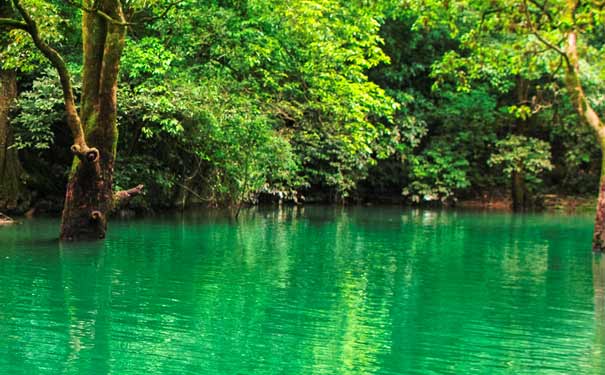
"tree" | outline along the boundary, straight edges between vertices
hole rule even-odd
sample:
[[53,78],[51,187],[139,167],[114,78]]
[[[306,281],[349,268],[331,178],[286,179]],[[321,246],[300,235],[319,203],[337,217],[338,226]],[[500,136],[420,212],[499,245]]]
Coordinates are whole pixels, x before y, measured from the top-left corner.
[[[587,43],[579,48],[578,44],[584,36],[587,40],[590,33],[597,30],[602,30],[605,25],[605,8],[603,2],[590,1],[582,5],[579,0],[567,0],[564,7],[549,10],[559,13],[560,25],[558,29],[565,41],[563,49],[543,38],[531,19],[530,10],[526,0],[524,0],[524,4],[528,25],[535,36],[545,45],[559,53],[565,64],[565,82],[575,108],[579,115],[594,131],[597,141],[601,148],[602,167],[596,211],[593,241],[593,251],[605,252],[605,124],[602,118],[595,110],[592,103],[585,90],[586,83],[580,67],[580,61],[582,57],[586,58],[588,54],[597,52],[596,48]],[[548,8],[543,7],[538,10],[537,14],[538,20],[551,17]],[[602,45],[599,56],[602,61],[604,53]],[[584,51],[584,56],[579,52]]]
[[[499,80],[504,75],[518,75],[531,79],[546,73],[552,82],[562,82],[580,120],[592,129],[603,155],[605,152],[605,125],[595,106],[595,91],[589,86],[590,76],[602,76],[604,71],[602,62],[605,52],[601,40],[590,35],[600,35],[605,27],[605,5],[600,1],[559,0],[551,1],[528,0],[502,1],[465,0],[451,2],[431,1],[423,2],[421,6],[409,3],[425,13],[418,23],[427,28],[434,23],[449,24],[453,33],[460,35],[464,53],[450,52],[438,65],[451,71],[465,84],[473,80],[488,80],[497,85],[506,85],[506,81]],[[602,157],[602,167],[593,241],[593,251],[605,252],[605,158]],[[534,110],[541,105],[535,96],[530,102],[525,104],[526,109]]]
[[[386,144],[392,137],[385,124],[390,122],[395,104],[376,84],[367,80],[366,71],[386,58],[380,48],[378,13],[366,3],[337,0],[290,1],[257,0],[253,1],[187,2],[181,6],[182,11],[158,22],[160,33],[155,30],[149,36],[158,34],[162,44],[177,56],[173,64],[180,81],[203,82],[205,86],[220,85],[219,101],[211,95],[213,88],[201,90],[196,111],[205,114],[194,120],[206,144],[188,148],[192,151],[207,150],[202,161],[203,171],[196,175],[197,180],[204,180],[203,187],[217,187],[209,200],[236,201],[242,186],[254,187],[242,175],[247,175],[245,164],[256,168],[267,164],[250,165],[241,158],[241,143],[248,143],[241,130],[231,133],[225,125],[237,123],[241,129],[273,128],[272,139],[278,143],[286,142],[296,160],[285,163],[290,172],[285,181],[269,177],[266,191],[297,190],[308,199],[343,200],[353,194],[358,182],[367,176],[367,170],[376,160],[389,154]],[[228,108],[233,105],[241,108],[254,107],[253,123],[244,116],[230,116]],[[199,90],[186,88],[188,97],[193,101]],[[192,112],[181,110],[182,106],[177,110],[181,119]],[[181,120],[186,134],[190,127]],[[171,76],[170,82],[183,86]],[[262,153],[270,147],[253,150]],[[268,156],[275,161],[279,156],[272,154]],[[259,119],[266,123],[260,127]]]
[[17,0],[13,0],[12,4],[15,11],[21,18],[0,18],[0,27],[23,30],[29,35],[37,48],[49,61],[57,72],[60,79],[68,125],[74,138],[71,150],[75,156],[68,183],[62,218],[60,238],[64,240],[91,239],[104,238],[106,234],[107,218],[114,206],[141,192],[142,186],[113,194],[112,186],[117,139],[117,87],[119,67],[127,26],[120,0],[84,1],[80,7],[83,11],[82,18],[83,63],[82,80],[82,92],[79,112],[76,105],[70,73],[62,56],[48,44],[40,30],[38,24],[24,3]]
[[516,135],[512,135],[496,143],[496,152],[492,154],[487,163],[491,166],[501,166],[502,170],[507,177],[511,178],[513,186],[513,207],[516,211],[527,205],[531,197],[526,195],[534,190],[533,188],[541,181],[539,175],[546,170],[551,170],[553,166],[550,162],[550,145],[546,142],[534,138]]
[[[22,168],[17,155],[17,150],[11,147],[13,138],[12,130],[10,125],[9,116],[9,111],[11,106],[17,95],[17,75],[14,69],[6,69],[0,63],[0,210],[11,210],[16,208],[18,199],[22,190],[21,178]],[[0,3],[0,17],[10,17],[12,10],[8,3],[3,0]],[[9,43],[9,39],[4,36],[0,36],[0,51],[5,50]]]

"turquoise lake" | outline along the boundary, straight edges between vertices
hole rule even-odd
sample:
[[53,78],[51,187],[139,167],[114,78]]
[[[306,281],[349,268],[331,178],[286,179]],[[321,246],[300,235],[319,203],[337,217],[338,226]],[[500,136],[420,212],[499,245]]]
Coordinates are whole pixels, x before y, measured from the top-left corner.
[[0,229],[0,374],[498,374],[605,374],[605,259],[591,252],[592,216],[576,215],[413,210],[393,207],[340,208],[313,206],[309,207],[247,209],[236,222],[215,211],[157,216],[148,219],[112,220],[106,241],[70,244],[58,242],[59,221],[52,219],[36,219]]

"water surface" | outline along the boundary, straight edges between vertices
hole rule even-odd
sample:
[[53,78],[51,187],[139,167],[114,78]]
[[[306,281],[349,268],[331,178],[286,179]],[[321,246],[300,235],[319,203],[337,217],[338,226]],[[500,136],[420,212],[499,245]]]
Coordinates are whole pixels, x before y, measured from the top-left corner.
[[215,213],[196,213],[139,220],[113,221],[105,242],[62,244],[57,241],[58,221],[37,219],[14,227],[0,228],[0,374],[500,374],[605,374],[605,261],[590,253],[591,217],[586,216],[420,211],[395,208],[347,208],[306,207],[246,211],[237,223]]

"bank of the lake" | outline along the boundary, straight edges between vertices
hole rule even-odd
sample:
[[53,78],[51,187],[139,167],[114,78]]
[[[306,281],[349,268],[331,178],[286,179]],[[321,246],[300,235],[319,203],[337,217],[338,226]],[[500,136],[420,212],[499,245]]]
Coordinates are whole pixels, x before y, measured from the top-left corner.
[[345,208],[311,206],[245,209],[238,222],[212,211],[112,221],[106,241],[70,244],[57,242],[58,219],[27,219],[17,226],[0,227],[0,374],[133,374],[150,373],[173,374],[512,374],[601,374],[605,372],[605,260],[591,253],[592,215],[512,214],[504,212],[405,210],[395,207]]

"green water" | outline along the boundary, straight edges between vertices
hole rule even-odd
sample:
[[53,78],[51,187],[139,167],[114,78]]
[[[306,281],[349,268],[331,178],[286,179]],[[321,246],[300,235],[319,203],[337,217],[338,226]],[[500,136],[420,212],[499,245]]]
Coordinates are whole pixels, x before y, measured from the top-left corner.
[[112,222],[107,240],[99,243],[61,244],[55,240],[59,222],[39,219],[0,229],[0,374],[474,374],[605,374],[605,261],[590,254],[591,217],[419,211],[390,208],[358,208],[344,209],[309,207],[304,209],[256,210],[245,212],[237,224],[217,214],[203,213],[138,220]]

